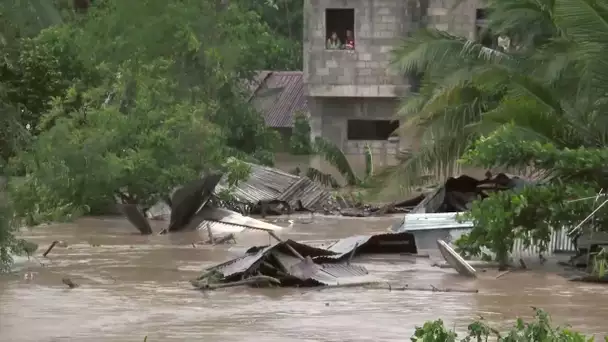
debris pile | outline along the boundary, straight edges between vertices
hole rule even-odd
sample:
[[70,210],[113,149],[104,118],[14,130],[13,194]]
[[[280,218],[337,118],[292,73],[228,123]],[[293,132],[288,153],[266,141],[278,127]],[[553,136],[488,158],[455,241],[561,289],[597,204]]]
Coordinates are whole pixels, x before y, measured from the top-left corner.
[[450,177],[444,184],[422,198],[418,196],[410,200],[409,205],[412,205],[416,201],[420,201],[409,211],[413,213],[430,213],[453,212],[460,212],[469,210],[473,201],[481,199],[487,198],[491,192],[508,190],[520,188],[533,183],[520,177],[503,173],[500,173],[494,176],[488,173],[486,179],[480,180],[466,175],[462,175],[456,178]]
[[[251,170],[250,177],[245,181],[240,182],[231,192],[236,201],[247,205],[249,209],[249,214],[259,214],[263,216],[288,214],[297,211],[319,211],[331,201],[331,194],[322,186],[306,177],[297,176],[274,168],[253,164],[249,164]],[[227,190],[226,180],[222,180],[217,186],[216,193]]]
[[353,203],[341,198],[337,199],[333,207],[326,208],[325,213],[346,216],[358,217],[379,216],[388,214],[409,213],[425,213],[456,212],[467,211],[474,200],[486,198],[492,192],[518,188],[531,183],[517,176],[501,173],[494,176],[488,174],[486,179],[481,180],[465,175],[450,178],[442,185],[424,194],[420,194],[404,201],[391,203],[381,206],[374,206],[361,203]]
[[292,240],[281,241],[274,233],[269,232],[278,242],[267,246],[252,247],[242,256],[212,267],[204,271],[202,275],[192,282],[193,286],[200,289],[208,289],[244,285],[273,286],[297,286],[301,287],[322,286],[342,286],[347,285],[377,283],[378,279],[374,278],[363,266],[353,265],[350,262],[354,256],[372,253],[399,253],[416,254],[417,250],[413,236],[407,233],[355,236],[337,241],[326,248],[320,248],[296,242]]
[[[256,229],[266,231],[280,230],[281,227],[245,216],[230,210],[209,205],[214,196],[215,188],[222,178],[222,174],[211,174],[202,178],[190,182],[175,191],[170,198],[165,200],[170,206],[170,218],[168,227],[159,232],[162,234],[184,230],[193,230],[206,231],[208,237],[206,244],[231,243],[235,238],[234,234],[247,229]],[[132,204],[122,204],[121,209],[129,221],[144,235],[152,234],[153,232],[148,220],[138,205]]]
[[[230,190],[231,201],[220,200],[218,194],[228,190],[227,181],[223,175],[218,174],[188,183],[174,193],[172,197],[159,202],[147,210],[146,214],[149,219],[162,219],[170,216],[178,220],[169,231],[174,231],[184,217],[188,217],[197,203],[203,205],[208,202],[217,207],[222,207],[246,215],[252,214],[261,216],[290,214],[296,212],[322,213],[326,215],[335,215],[357,217],[382,216],[388,214],[416,212],[455,212],[467,210],[474,200],[487,197],[489,192],[510,189],[529,183],[518,177],[502,173],[480,180],[465,175],[449,179],[441,186],[426,194],[421,194],[406,200],[378,206],[355,202],[342,196],[334,196],[322,186],[306,177],[297,176],[274,168],[253,164],[249,164],[251,171],[250,177]],[[137,227],[143,229],[142,233],[147,234],[148,228],[139,218],[138,208],[124,204],[123,211]],[[176,215],[172,214],[177,208],[183,211]],[[191,208],[185,202],[193,203]]]

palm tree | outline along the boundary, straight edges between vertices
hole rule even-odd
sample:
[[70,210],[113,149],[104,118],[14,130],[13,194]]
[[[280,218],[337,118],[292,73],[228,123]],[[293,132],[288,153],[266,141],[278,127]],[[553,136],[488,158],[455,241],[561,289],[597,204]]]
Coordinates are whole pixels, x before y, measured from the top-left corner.
[[383,173],[383,178],[395,179],[408,188],[427,178],[420,176],[431,174],[435,179],[451,175],[457,167],[456,162],[478,137],[511,123],[511,133],[517,138],[549,141],[560,147],[605,146],[608,130],[608,116],[606,112],[608,101],[608,69],[604,58],[608,45],[608,0],[497,0],[489,1],[490,11],[487,29],[496,34],[513,36],[511,48],[505,51],[484,46],[480,43],[431,29],[424,29],[405,41],[394,53],[394,64],[405,73],[423,72],[424,76],[420,91],[404,102],[398,114],[405,117],[403,129],[415,129],[421,146],[408,159]]

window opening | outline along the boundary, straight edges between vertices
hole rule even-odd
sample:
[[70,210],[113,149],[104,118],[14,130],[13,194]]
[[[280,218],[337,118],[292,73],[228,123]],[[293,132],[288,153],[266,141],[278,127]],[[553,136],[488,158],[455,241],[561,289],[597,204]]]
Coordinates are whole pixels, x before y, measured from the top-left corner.
[[399,121],[393,120],[348,120],[347,125],[347,140],[388,140],[388,138],[394,135],[394,132],[399,128]]
[[326,49],[339,49],[352,50],[355,48],[354,25],[354,9],[326,9]]
[[491,32],[487,29],[487,18],[489,13],[487,9],[476,9],[476,36],[478,41],[483,45],[490,48],[496,48],[497,44],[497,40]]

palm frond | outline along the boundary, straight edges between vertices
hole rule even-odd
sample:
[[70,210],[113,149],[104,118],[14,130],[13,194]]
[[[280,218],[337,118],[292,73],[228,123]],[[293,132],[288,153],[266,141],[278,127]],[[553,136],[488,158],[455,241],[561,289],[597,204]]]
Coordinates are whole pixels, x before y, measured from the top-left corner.
[[356,175],[342,150],[332,143],[320,137],[316,137],[314,144],[314,148],[317,153],[323,156],[326,161],[338,170],[342,176],[346,179],[348,185],[357,185],[360,183],[360,179]]

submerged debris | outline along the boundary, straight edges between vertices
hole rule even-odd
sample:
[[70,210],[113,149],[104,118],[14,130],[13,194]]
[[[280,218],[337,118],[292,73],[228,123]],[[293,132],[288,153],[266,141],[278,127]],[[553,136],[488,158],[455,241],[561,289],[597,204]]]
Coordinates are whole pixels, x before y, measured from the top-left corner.
[[314,262],[312,258],[334,254],[327,250],[312,247],[290,240],[286,240],[269,246],[253,247],[248,250],[244,256],[231,260],[208,269],[195,281],[196,287],[208,288],[210,284],[239,282],[252,277],[261,276],[271,277],[279,281],[280,286],[305,286],[336,285],[347,282],[369,282],[367,270],[362,266],[319,264]]
[[[160,234],[184,230],[201,230],[207,232],[208,238],[206,242],[210,244],[227,243],[234,241],[235,237],[234,233],[240,232],[246,229],[256,229],[266,231],[280,230],[281,227],[248,217],[227,209],[214,207],[209,201],[214,197],[213,193],[216,186],[222,177],[222,174],[211,174],[203,178],[192,181],[175,191],[171,197],[164,200],[171,204],[170,215],[170,221],[168,227],[162,230]],[[146,217],[136,204],[122,205],[123,211],[131,223],[143,234],[151,234],[152,230]]]
[[69,278],[65,277],[66,278],[62,278],[62,280],[63,284],[67,285],[70,289],[73,289],[79,286],[79,285],[75,283]]
[[438,248],[446,262],[454,268],[461,275],[474,278],[477,277],[476,270],[443,240],[437,240],[437,244]]
[[[310,287],[311,286],[343,286],[347,284],[362,284],[375,283],[379,280],[371,276],[365,267],[348,263],[340,263],[347,257],[349,261],[353,256],[368,253],[401,253],[417,252],[413,238],[409,233],[396,234],[386,234],[366,236],[356,236],[338,241],[325,248],[318,248],[290,240],[282,241],[272,233],[271,234],[278,241],[271,245],[251,248],[242,256],[207,269],[200,277],[193,281],[193,285],[198,288],[205,289],[222,287],[213,284],[231,284],[235,286],[248,284]],[[242,281],[256,277],[254,282],[246,282]],[[271,278],[259,278],[261,276]]]
[[149,235],[153,233],[152,229],[148,221],[142,211],[137,204],[118,204],[119,209],[125,216],[131,224],[132,224],[139,230],[142,235]]
[[171,198],[171,218],[167,231],[171,232],[184,229],[196,214],[207,202],[213,194],[213,192],[223,175],[218,173],[209,175],[201,179],[189,182],[175,192]]
[[320,256],[315,260],[330,260],[341,261],[348,257],[351,258],[357,255],[372,254],[417,254],[418,252],[414,236],[410,233],[385,233],[387,234],[365,235],[361,235],[353,236],[338,240],[334,243],[327,246],[326,249],[334,253],[333,255],[325,256]]
[[482,199],[488,197],[491,192],[508,190],[522,187],[529,184],[533,184],[532,182],[520,177],[503,173],[500,173],[494,176],[487,174],[488,178],[481,180],[465,175],[462,175],[456,178],[452,177],[448,178],[444,184],[432,192],[426,195],[411,211],[411,213],[425,213],[458,212],[469,210],[472,202],[478,199]]

